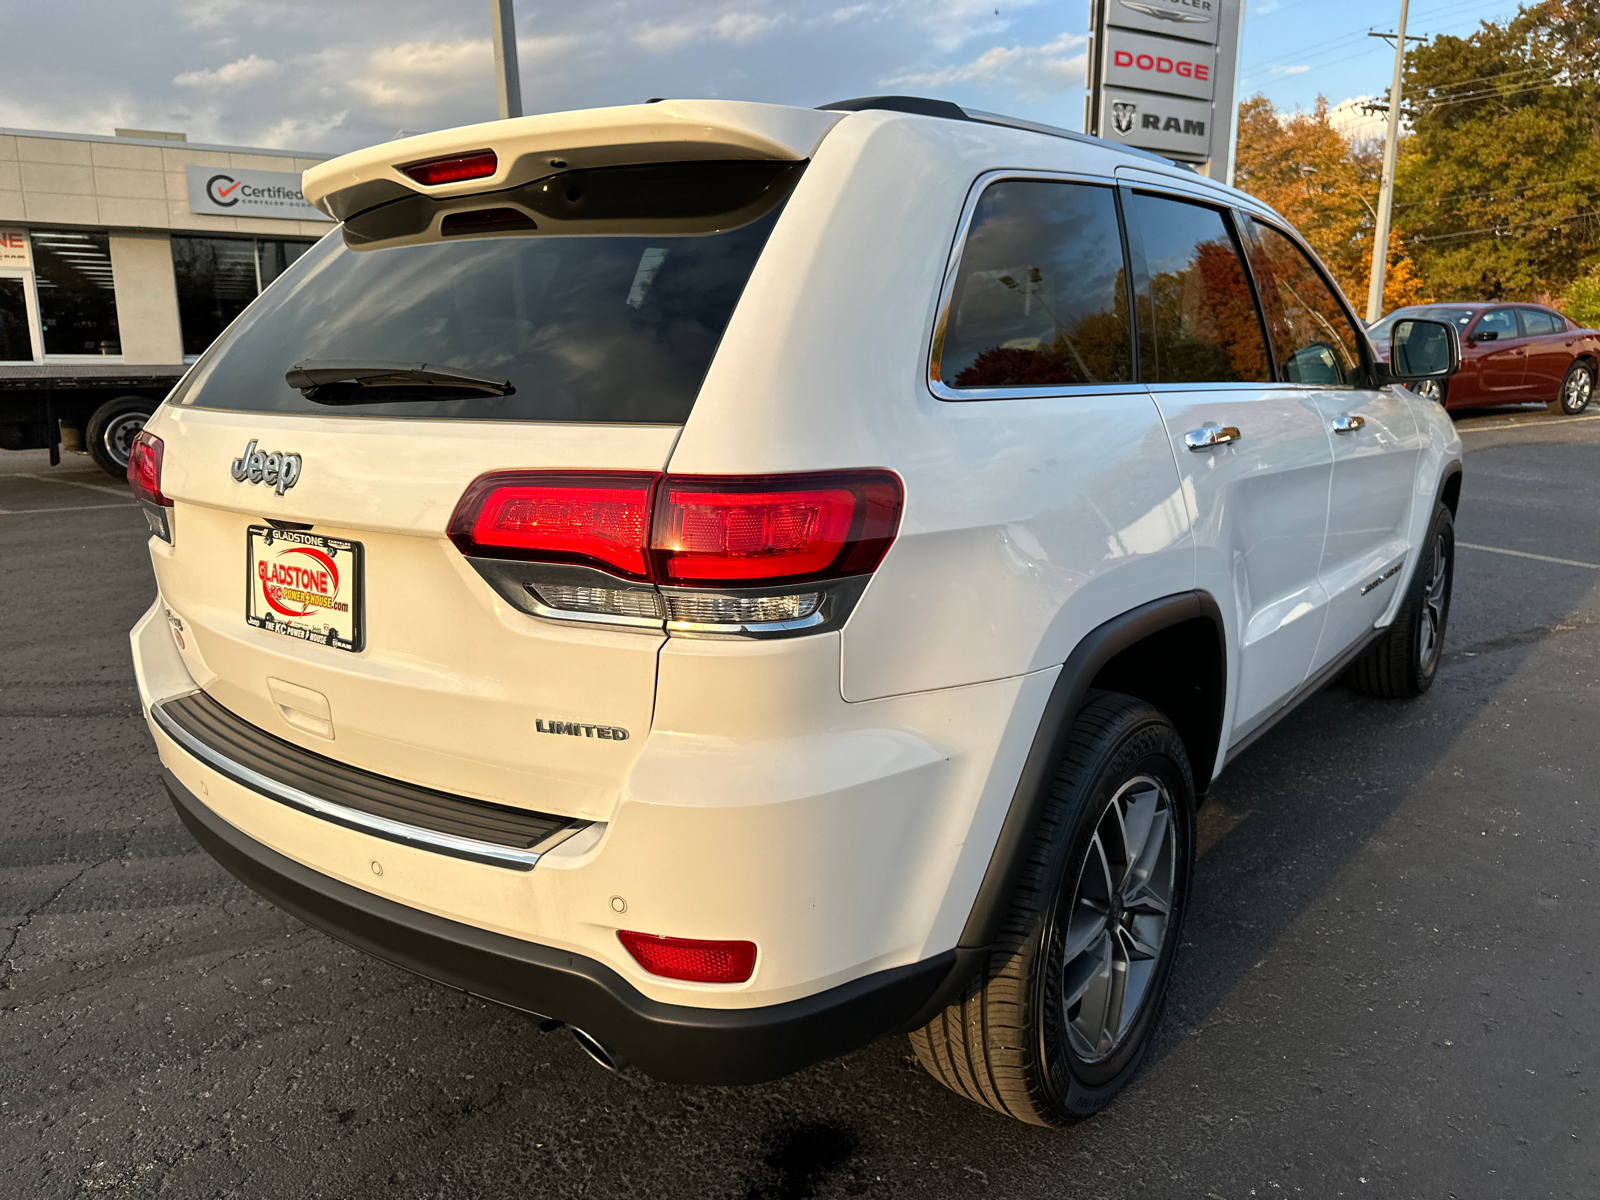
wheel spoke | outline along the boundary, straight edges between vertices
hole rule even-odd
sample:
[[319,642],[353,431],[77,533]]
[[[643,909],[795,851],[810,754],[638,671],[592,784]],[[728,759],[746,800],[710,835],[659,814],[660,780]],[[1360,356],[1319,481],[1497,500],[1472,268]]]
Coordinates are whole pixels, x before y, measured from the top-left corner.
[[1158,811],[1153,813],[1147,827],[1147,835],[1139,857],[1131,864],[1122,886],[1122,893],[1125,903],[1131,906],[1132,896],[1145,890],[1165,846],[1169,814],[1165,811]]
[[1158,815],[1160,792],[1153,784],[1129,795],[1123,819],[1126,851],[1125,868],[1122,882],[1124,886],[1135,875],[1147,848],[1151,844],[1152,834]]
[[1105,1001],[1102,993],[1109,988],[1113,962],[1111,936],[1103,934],[1098,944],[1090,947],[1089,951],[1079,956],[1076,962],[1077,970],[1066,975],[1062,1001],[1065,1010],[1081,1002],[1080,1022],[1084,1012],[1102,1012]]
[[1098,910],[1088,901],[1080,900],[1069,921],[1062,951],[1062,960],[1066,970],[1070,972],[1073,961],[1088,950],[1095,941],[1105,933],[1107,926],[1107,916],[1103,910]]

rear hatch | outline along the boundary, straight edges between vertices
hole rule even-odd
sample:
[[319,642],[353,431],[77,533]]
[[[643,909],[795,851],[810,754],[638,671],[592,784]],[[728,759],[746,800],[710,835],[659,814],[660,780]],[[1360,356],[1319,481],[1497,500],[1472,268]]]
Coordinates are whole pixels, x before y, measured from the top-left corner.
[[[306,193],[345,221],[276,281],[206,354],[149,427],[164,442],[159,489],[171,500],[171,545],[152,540],[158,580],[192,674],[217,701],[263,729],[331,758],[439,790],[575,817],[605,819],[650,726],[661,625],[541,617],[524,586],[465,556],[449,538],[452,515],[475,480],[489,472],[661,472],[749,276],[813,147],[840,114],[705,104],[645,106],[504,122],[404,141],[322,165]],[[422,184],[404,171],[419,161],[477,158],[477,178]]]

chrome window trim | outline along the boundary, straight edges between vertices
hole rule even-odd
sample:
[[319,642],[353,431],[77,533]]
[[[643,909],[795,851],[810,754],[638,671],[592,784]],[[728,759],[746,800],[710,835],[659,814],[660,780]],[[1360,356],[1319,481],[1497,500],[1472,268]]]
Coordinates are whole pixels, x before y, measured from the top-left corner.
[[304,813],[376,837],[466,860],[521,871],[530,871],[544,853],[593,823],[578,824],[557,832],[529,849],[503,846],[413,826],[345,807],[269,778],[225,756],[186,731],[164,712],[161,702],[150,706],[150,715],[163,732],[186,751],[235,782],[263,796]]
[[965,402],[1026,398],[1044,398],[1138,394],[1145,390],[1137,381],[1085,385],[968,389],[956,389],[935,378],[934,347],[939,343],[948,321],[956,278],[976,208],[983,194],[992,183],[1010,180],[1076,183],[1116,189],[1120,182],[1112,177],[1081,172],[1008,168],[988,171],[979,175],[970,187],[959,219],[953,244],[948,256],[930,333],[925,342],[923,377],[930,394],[942,402]]

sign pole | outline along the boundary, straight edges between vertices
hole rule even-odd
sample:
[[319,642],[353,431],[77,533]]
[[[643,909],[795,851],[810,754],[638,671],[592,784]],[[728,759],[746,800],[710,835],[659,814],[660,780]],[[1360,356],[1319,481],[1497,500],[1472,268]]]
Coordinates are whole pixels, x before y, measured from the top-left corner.
[[516,42],[514,8],[514,0],[490,0],[493,50],[495,66],[499,117],[505,119],[523,116]]
[[1379,202],[1376,217],[1366,316],[1369,325],[1380,319],[1383,313],[1383,294],[1386,272],[1403,77],[1408,0],[1401,0],[1382,171]]

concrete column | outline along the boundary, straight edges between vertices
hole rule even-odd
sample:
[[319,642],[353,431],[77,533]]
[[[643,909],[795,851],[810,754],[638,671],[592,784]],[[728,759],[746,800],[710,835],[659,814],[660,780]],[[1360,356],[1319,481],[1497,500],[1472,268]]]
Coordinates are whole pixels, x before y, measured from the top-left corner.
[[128,363],[181,364],[183,353],[170,239],[166,233],[113,231],[108,235],[123,361]]

